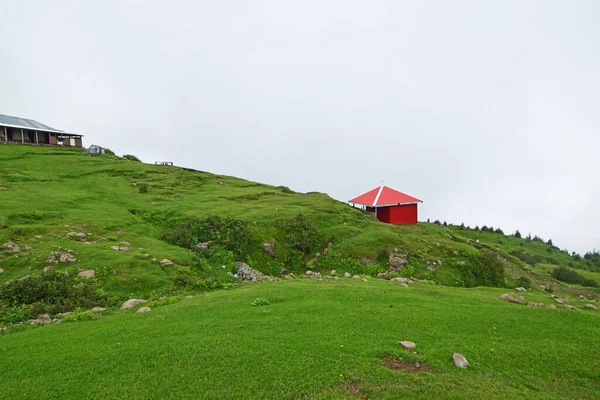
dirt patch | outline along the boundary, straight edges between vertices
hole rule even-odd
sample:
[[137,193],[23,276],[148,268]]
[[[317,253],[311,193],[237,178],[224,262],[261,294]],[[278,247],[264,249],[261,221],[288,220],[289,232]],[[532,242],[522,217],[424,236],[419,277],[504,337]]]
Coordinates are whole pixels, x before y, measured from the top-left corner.
[[338,386],[340,387],[351,396],[354,397],[361,399],[367,399],[367,398],[361,391],[361,383],[358,381],[347,381],[342,383]]
[[431,368],[421,363],[412,361],[403,360],[399,360],[393,359],[389,357],[384,357],[383,360],[384,364],[391,370],[396,370],[413,374],[418,374],[424,372],[434,372]]

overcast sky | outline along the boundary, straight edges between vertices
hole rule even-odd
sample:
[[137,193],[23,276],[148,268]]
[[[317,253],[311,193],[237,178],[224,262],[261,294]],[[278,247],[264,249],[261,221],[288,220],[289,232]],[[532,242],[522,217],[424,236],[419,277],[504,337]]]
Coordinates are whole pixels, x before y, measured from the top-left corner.
[[121,154],[133,154],[148,162],[167,160],[183,166],[291,188],[298,191],[322,191],[343,202],[384,182],[392,187],[421,198],[420,220],[433,219],[474,226],[485,224],[551,238],[558,247],[584,252],[600,246],[600,135],[600,1],[480,1],[278,1],[55,1],[0,0],[0,113],[35,119],[53,127],[84,135],[84,145],[101,144]]

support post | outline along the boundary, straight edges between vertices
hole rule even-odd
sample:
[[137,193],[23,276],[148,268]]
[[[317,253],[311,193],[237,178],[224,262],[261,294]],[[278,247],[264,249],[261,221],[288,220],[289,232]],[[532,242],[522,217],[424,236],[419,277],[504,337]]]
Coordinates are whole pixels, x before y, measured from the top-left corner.
[[7,129],[8,128],[4,127],[4,140],[6,145],[8,141],[8,136]]
[[38,131],[35,131],[35,134],[36,144],[39,144],[38,137]]
[[21,130],[21,137],[22,141],[21,139],[22,144],[24,144],[24,132],[22,128]]

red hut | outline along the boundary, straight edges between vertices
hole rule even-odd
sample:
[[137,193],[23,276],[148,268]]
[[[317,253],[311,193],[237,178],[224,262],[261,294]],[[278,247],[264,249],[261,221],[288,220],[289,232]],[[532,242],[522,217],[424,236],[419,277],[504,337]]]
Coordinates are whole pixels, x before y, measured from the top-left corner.
[[367,192],[355,198],[349,200],[350,203],[363,205],[367,211],[374,212],[377,219],[385,223],[398,224],[416,224],[418,221],[418,211],[417,207],[418,203],[422,203],[422,200],[416,198],[396,190],[382,184],[381,186]]

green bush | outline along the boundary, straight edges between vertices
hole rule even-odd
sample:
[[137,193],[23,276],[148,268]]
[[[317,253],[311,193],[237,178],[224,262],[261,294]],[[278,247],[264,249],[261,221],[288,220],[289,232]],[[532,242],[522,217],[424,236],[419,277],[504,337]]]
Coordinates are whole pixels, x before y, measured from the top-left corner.
[[595,287],[599,287],[598,282],[591,279],[587,278],[575,271],[569,269],[563,266],[555,268],[552,273],[552,277],[560,281],[571,284],[578,284],[584,286]]
[[138,186],[139,193],[147,193],[149,190],[149,185],[143,183]]
[[141,162],[141,160],[135,156],[133,155],[127,154],[123,156],[123,158],[128,160],[137,162]]
[[518,287],[522,287],[526,289],[530,289],[532,285],[531,279],[525,276],[521,276],[517,281],[517,285]]
[[259,306],[270,305],[270,301],[268,299],[259,297],[259,298],[254,299],[254,300],[251,304],[251,306]]
[[[17,280],[7,282],[0,286],[0,304],[4,304],[3,313],[14,313],[16,309],[21,313],[25,313],[25,305],[29,317],[34,318],[43,313],[53,314],[75,310],[77,308],[91,308],[95,306],[103,306],[108,304],[108,299],[96,290],[96,286],[82,282],[77,282],[74,277],[64,272],[52,270],[37,275],[33,275]],[[0,318],[5,318],[1,314]]]
[[63,320],[63,322],[76,322],[93,320],[98,319],[98,314],[81,308],[77,308],[72,314],[66,316]]
[[282,234],[283,241],[290,249],[294,249],[306,254],[312,254],[318,247],[321,240],[321,236],[319,231],[313,223],[307,218],[301,214],[293,218],[279,222],[278,226]]
[[483,251],[479,254],[471,257],[469,261],[459,267],[464,286],[469,287],[481,286],[500,287],[504,287],[505,275],[504,266],[499,256],[495,253],[488,251]]

